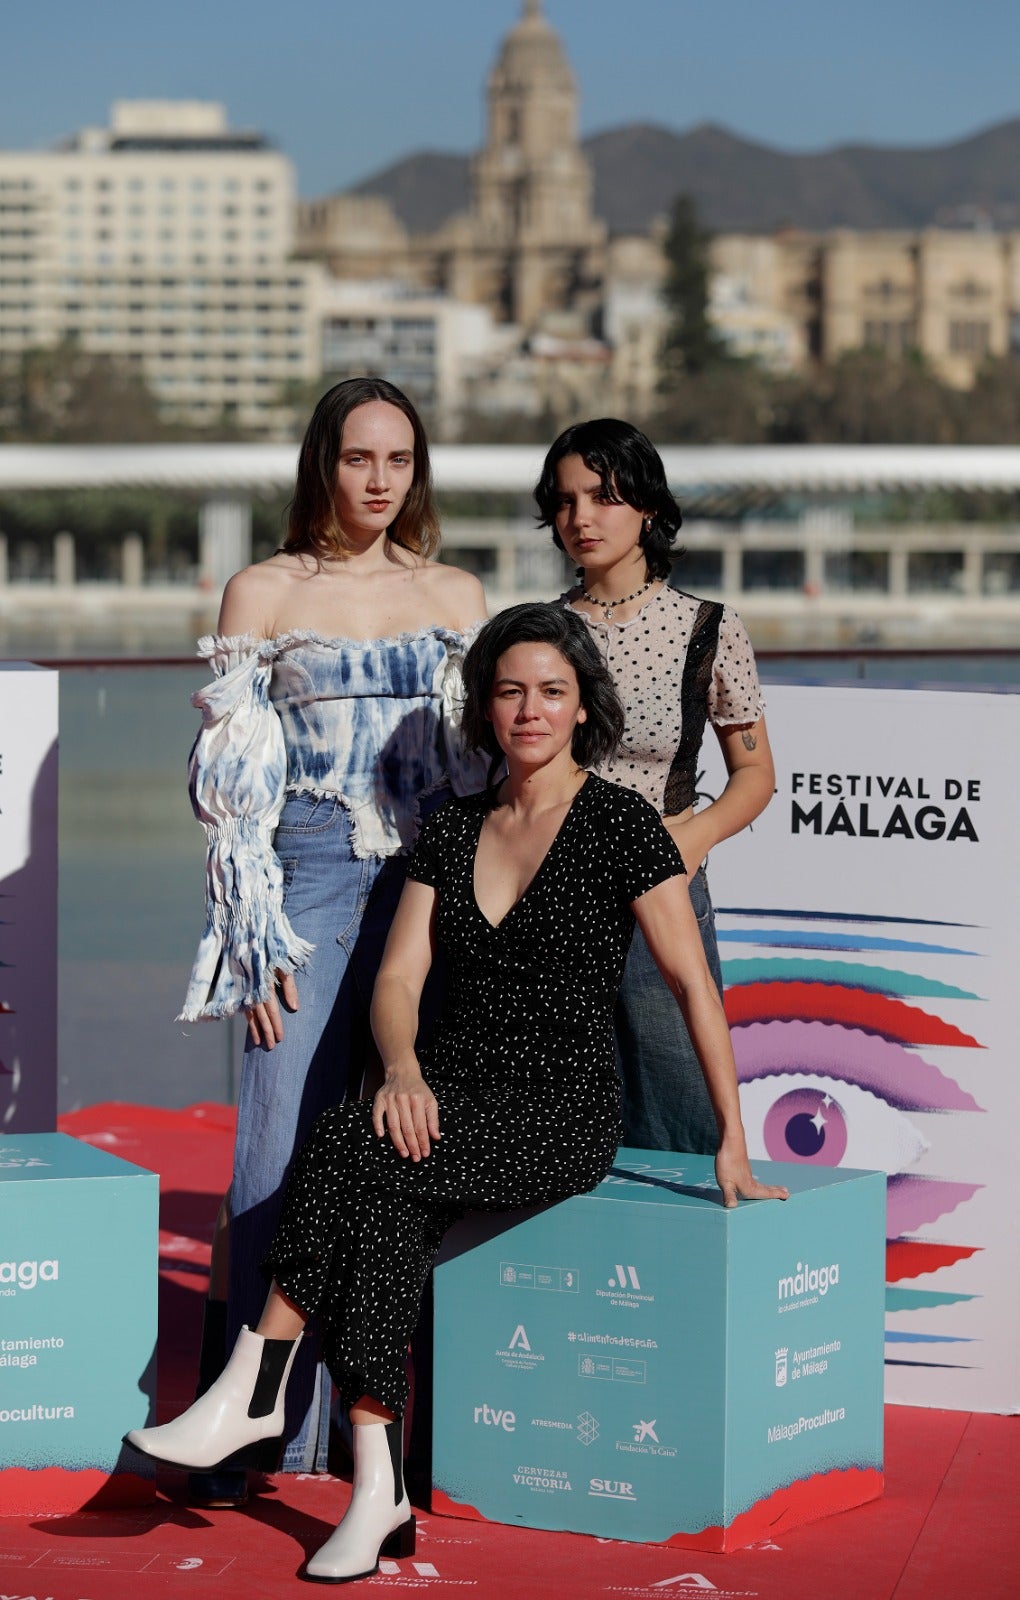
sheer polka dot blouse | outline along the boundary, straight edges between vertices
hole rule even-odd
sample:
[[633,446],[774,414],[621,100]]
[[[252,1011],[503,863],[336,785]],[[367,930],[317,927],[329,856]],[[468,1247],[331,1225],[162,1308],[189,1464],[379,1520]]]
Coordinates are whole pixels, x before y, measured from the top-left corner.
[[694,803],[697,763],[707,720],[717,726],[754,723],[765,710],[751,643],[740,619],[730,607],[698,599],[664,584],[631,621],[620,624],[579,612],[594,634],[623,701],[627,717],[624,738],[614,759],[599,769],[602,777],[643,794],[662,815],[675,815]]

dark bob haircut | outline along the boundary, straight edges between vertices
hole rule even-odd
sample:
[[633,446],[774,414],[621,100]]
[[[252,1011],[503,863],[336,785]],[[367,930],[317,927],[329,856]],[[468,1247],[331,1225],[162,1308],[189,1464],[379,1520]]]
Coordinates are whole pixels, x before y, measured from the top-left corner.
[[427,439],[419,415],[408,398],[387,380],[371,377],[349,379],[334,386],[321,397],[310,420],[301,446],[295,489],[289,509],[287,534],[282,548],[288,552],[312,554],[321,560],[345,556],[349,547],[335,510],[336,473],[345,422],[354,409],[377,400],[394,406],[407,418],[413,431],[413,479],[404,503],[387,532],[392,543],[428,559],[439,546],[439,519],[433,503],[431,468]]
[[630,423],[609,417],[576,424],[565,430],[549,448],[534,494],[539,510],[539,525],[551,528],[556,546],[564,548],[554,525],[560,501],[556,481],[556,468],[565,457],[577,454],[600,479],[602,491],[614,504],[626,503],[651,519],[651,528],[643,527],[639,538],[650,579],[667,579],[673,559],[684,553],[674,549],[674,541],[681,525],[681,511],[669,488],[662,459],[646,435]]
[[466,694],[462,733],[469,748],[486,751],[494,757],[493,769],[503,755],[486,715],[500,657],[517,644],[538,643],[554,647],[574,670],[588,720],[575,726],[571,753],[580,767],[602,764],[612,756],[623,734],[625,713],[606,666],[587,625],[578,614],[560,604],[532,602],[509,607],[484,624],[467,653],[464,668]]

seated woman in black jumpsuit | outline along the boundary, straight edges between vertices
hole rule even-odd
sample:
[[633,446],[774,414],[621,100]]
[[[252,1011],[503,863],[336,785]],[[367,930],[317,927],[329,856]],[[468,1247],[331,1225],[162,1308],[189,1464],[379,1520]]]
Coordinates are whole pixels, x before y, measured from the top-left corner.
[[[130,1433],[128,1443],[157,1459],[197,1469],[251,1463],[282,1431],[282,1393],[301,1329],[313,1313],[323,1326],[326,1360],[354,1423],[355,1469],[352,1502],[337,1531],[304,1568],[307,1577],[340,1583],[375,1572],[379,1555],[413,1553],[414,1521],[402,1482],[399,1420],[407,1398],[406,1353],[427,1276],[445,1230],[467,1209],[503,1209],[562,1199],[596,1186],[612,1163],[620,1134],[618,1081],[614,1067],[612,1010],[636,918],[679,1002],[702,1064],[721,1134],[715,1171],[725,1204],[786,1194],[753,1179],[746,1152],[727,1026],[689,903],[682,859],[653,807],[641,796],[584,770],[614,748],[624,715],[596,646],[581,619],[555,605],[523,605],[504,612],[484,626],[466,659],[465,735],[509,773],[484,793],[444,805],[422,828],[374,990],[372,1022],[386,1077],[374,1100],[342,1104],[322,1115],[297,1160],[268,1262],[273,1285],[256,1331],[244,1329],[222,1378],[175,1422]],[[418,1002],[437,942],[449,965],[448,999],[425,1060],[414,1054]]]

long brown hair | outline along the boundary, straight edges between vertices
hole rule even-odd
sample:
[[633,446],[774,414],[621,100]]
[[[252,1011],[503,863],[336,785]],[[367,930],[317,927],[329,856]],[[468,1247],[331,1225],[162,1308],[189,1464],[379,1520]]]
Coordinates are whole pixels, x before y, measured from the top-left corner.
[[345,556],[349,547],[335,510],[336,471],[345,422],[352,411],[363,404],[379,401],[395,406],[409,421],[413,431],[413,479],[408,493],[387,534],[393,543],[428,560],[438,549],[440,534],[438,514],[434,506],[428,442],[419,415],[410,400],[396,387],[380,377],[346,379],[322,395],[310,420],[301,447],[294,494],[289,506],[287,534],[282,549],[292,553],[311,553],[321,560]]

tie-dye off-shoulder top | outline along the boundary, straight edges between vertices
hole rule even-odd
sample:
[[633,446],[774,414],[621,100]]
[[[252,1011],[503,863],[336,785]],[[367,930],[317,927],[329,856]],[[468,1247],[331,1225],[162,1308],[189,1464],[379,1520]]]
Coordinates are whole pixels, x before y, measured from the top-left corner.
[[294,933],[283,910],[283,873],[271,841],[287,795],[302,792],[337,796],[351,813],[353,846],[358,857],[402,855],[415,843],[421,799],[446,787],[461,795],[485,786],[486,759],[465,753],[459,737],[465,636],[438,626],[384,640],[326,639],[311,631],[293,632],[271,639],[208,636],[199,641],[199,653],[213,667],[214,681],[191,697],[203,720],[188,764],[192,805],[207,834],[207,917],[180,1020],[227,1016],[270,996],[274,970],[292,971],[305,965],[312,947]]

